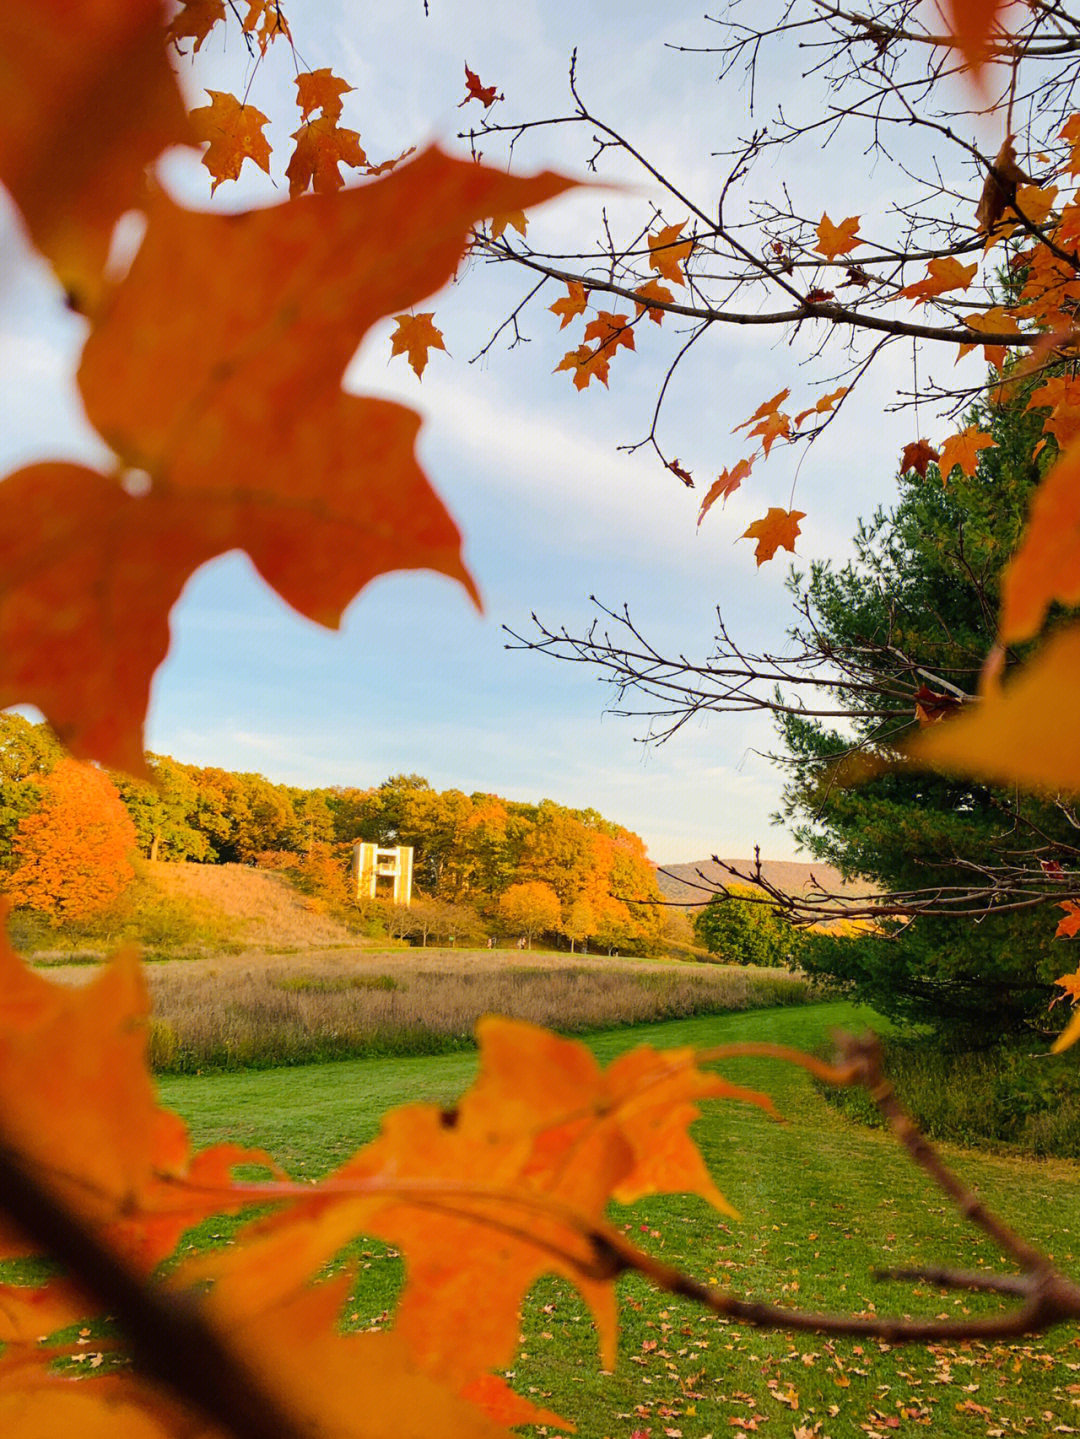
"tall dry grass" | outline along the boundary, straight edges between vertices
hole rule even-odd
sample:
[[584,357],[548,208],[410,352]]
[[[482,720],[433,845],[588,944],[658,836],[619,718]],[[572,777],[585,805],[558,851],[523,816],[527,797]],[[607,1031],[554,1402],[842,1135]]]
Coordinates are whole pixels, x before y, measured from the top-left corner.
[[298,960],[286,966],[230,960],[216,969],[201,965],[160,965],[148,972],[153,1001],[151,1060],[158,1071],[187,1072],[296,1064],[336,1058],[436,1053],[471,1046],[474,1023],[485,1012],[501,1013],[571,1033],[678,1017],[806,1002],[812,996],[807,981],[782,971],[707,969],[511,965],[438,969],[400,964],[376,971],[368,961],[315,963]]

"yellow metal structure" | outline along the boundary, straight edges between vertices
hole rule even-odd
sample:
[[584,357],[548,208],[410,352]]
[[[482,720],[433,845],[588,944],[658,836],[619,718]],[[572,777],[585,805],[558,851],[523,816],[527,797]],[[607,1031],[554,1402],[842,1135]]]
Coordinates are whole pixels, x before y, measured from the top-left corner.
[[353,870],[358,898],[387,899],[396,904],[408,906],[411,902],[413,865],[413,846],[382,847],[358,841],[353,847]]

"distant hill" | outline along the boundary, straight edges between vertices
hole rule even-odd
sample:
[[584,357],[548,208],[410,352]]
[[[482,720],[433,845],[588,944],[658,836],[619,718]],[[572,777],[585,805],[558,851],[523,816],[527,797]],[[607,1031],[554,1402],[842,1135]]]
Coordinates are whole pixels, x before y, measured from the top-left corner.
[[[737,883],[714,861],[707,859],[688,863],[657,866],[657,885],[666,899],[685,905],[697,905],[709,899],[707,886],[725,883]],[[825,864],[762,859],[761,864],[763,877],[777,888],[790,893],[801,893],[813,889],[813,879],[825,890],[832,892],[866,893],[870,885],[845,881],[837,869]],[[724,861],[744,873],[751,873],[754,863],[752,859],[732,859]]]

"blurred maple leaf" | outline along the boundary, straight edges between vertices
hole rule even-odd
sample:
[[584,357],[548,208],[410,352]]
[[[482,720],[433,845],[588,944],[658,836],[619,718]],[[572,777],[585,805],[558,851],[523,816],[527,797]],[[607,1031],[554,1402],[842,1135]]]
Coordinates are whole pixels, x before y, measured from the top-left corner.
[[999,13],[1006,8],[1010,0],[945,0],[946,13],[954,42],[961,50],[973,71],[979,71],[987,56],[990,38],[998,21]]
[[770,507],[766,515],[749,526],[740,538],[751,538],[757,541],[755,553],[758,566],[772,558],[778,548],[784,548],[794,553],[796,538],[800,532],[799,521],[805,517],[805,512],[787,511],[778,507]]
[[267,116],[251,105],[242,105],[232,94],[208,89],[212,104],[191,111],[191,119],[197,138],[209,143],[201,161],[213,177],[212,194],[223,180],[237,180],[244,160],[250,159],[266,172],[270,173],[270,144],[261,131],[269,121]]
[[446,351],[443,334],[433,323],[434,312],[425,312],[414,315],[404,314],[395,316],[396,328],[392,336],[392,356],[407,354],[409,364],[420,379],[427,363],[429,349],[434,348]]
[[0,4],[0,86],[4,99],[4,124],[0,128],[0,176],[21,211],[35,246],[47,257],[77,307],[91,310],[98,299],[114,224],[121,214],[144,203],[146,166],[167,146],[196,143],[183,101],[164,49],[159,0],[130,0],[121,6],[96,0],[37,0],[31,11],[23,4]]
[[[253,1201],[233,1189],[230,1170],[238,1163],[270,1164],[266,1154],[223,1144],[192,1157],[185,1127],[178,1117],[161,1108],[145,1060],[148,995],[134,948],[120,951],[101,974],[82,987],[52,983],[28,968],[0,933],[0,1086],[5,1096],[4,1135],[78,1215],[104,1229],[113,1245],[146,1272],[172,1252],[181,1233],[206,1215],[242,1208]],[[27,1252],[21,1237],[0,1226],[0,1258]]]
[[[456,529],[415,461],[416,415],[398,405],[342,394],[340,380],[362,336],[382,315],[402,312],[453,275],[476,220],[556,195],[570,183],[552,175],[514,179],[431,151],[378,183],[232,216],[186,212],[159,193],[150,206],[146,236],[128,273],[103,306],[85,347],[78,379],[86,413],[126,465],[150,475],[150,493],[134,499],[112,477],[65,465],[34,467],[0,485],[0,638],[0,704],[37,703],[75,754],[138,773],[142,764],[141,727],[152,673],[168,649],[167,613],[191,571],[216,554],[243,547],[287,602],[316,621],[333,626],[362,585],[389,568],[433,568],[458,579],[472,592]],[[410,244],[394,243],[394,265],[386,264],[387,238],[408,233]]]
[[[1080,905],[1070,899],[1059,903],[1058,907],[1065,911],[1065,917],[1059,921],[1055,933],[1055,938],[1073,938],[1080,930]],[[1064,987],[1067,995],[1075,1000],[1080,999],[1080,973],[1054,981]]]
[[495,86],[484,87],[481,83],[477,74],[470,69],[466,62],[465,67],[466,97],[459,102],[458,109],[475,99],[481,102],[485,109],[490,107],[496,100],[502,100],[504,96],[498,93]]
[[679,237],[686,223],[684,220],[678,224],[665,226],[656,235],[648,234],[649,265],[663,277],[677,284],[686,285],[686,279],[681,266],[691,255],[695,243],[692,238],[680,242]]
[[926,731],[910,744],[909,754],[949,773],[965,774],[1055,793],[1080,794],[1080,750],[1074,738],[1080,726],[1080,626],[1071,626],[1057,631],[1004,687],[986,683],[978,705],[970,707],[948,723]]
[[1051,469],[1036,492],[1031,505],[1028,524],[1019,547],[1003,573],[1000,630],[1002,642],[1010,644],[1033,636],[1044,621],[1048,608],[1056,601],[1069,606],[1080,602],[1080,445],[1074,443]]
[[846,253],[864,242],[857,234],[860,226],[860,217],[855,216],[846,218],[838,225],[834,225],[825,212],[816,230],[817,243],[813,248],[831,261],[836,255]]

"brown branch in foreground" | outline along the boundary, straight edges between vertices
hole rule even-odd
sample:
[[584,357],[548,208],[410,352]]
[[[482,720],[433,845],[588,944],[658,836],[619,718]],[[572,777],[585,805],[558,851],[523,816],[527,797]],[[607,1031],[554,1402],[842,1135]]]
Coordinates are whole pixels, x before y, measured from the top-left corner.
[[[787,1309],[766,1303],[745,1301],[716,1290],[637,1250],[619,1235],[598,1235],[594,1242],[609,1245],[624,1269],[636,1269],[663,1289],[691,1299],[718,1314],[760,1328],[818,1332],[832,1335],[873,1337],[891,1344],[979,1339],[1007,1339],[1038,1333],[1064,1321],[1080,1318],[1080,1287],[1056,1269],[1049,1259],[1006,1225],[951,1171],[903,1109],[882,1072],[880,1043],[875,1035],[841,1038],[839,1066],[803,1063],[812,1057],[797,1055],[795,1061],[840,1084],[857,1083],[865,1087],[909,1156],[953,1202],[961,1215],[982,1229],[1021,1269],[1021,1274],[979,1275],[944,1267],[877,1271],[877,1278],[922,1280],[948,1287],[1016,1295],[1024,1302],[1003,1314],[977,1319],[927,1320],[885,1316],[833,1314]],[[722,1052],[771,1053],[771,1046],[724,1046]]]
[[181,1295],[166,1293],[135,1276],[62,1201],[45,1186],[16,1151],[0,1135],[0,1205],[33,1243],[64,1266],[80,1288],[120,1324],[136,1371],[186,1406],[196,1410],[240,1439],[311,1439],[310,1427],[283,1409],[278,1399],[269,1395],[203,1316],[196,1301]]

